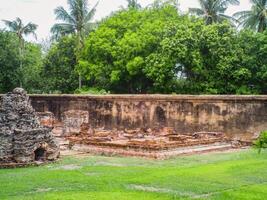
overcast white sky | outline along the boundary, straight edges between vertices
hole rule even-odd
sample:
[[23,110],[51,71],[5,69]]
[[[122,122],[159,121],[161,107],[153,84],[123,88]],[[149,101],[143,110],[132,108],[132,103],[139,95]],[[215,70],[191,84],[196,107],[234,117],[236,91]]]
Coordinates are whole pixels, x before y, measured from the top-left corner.
[[[0,20],[4,19],[9,20],[13,20],[17,17],[20,17],[26,23],[30,21],[34,23],[38,24],[37,35],[39,41],[44,38],[48,37],[50,33],[50,29],[52,25],[56,22],[55,20],[54,9],[58,6],[62,6],[67,10],[67,0],[0,0]],[[127,6],[126,0],[100,0],[95,17],[95,19],[100,19],[103,17],[120,8],[120,6]],[[245,10],[250,9],[251,5],[250,6],[249,0],[240,0],[241,4],[238,6],[234,6],[230,7],[227,11],[228,14],[231,14],[239,10]],[[187,11],[189,7],[198,7],[198,0],[179,0],[181,11]],[[138,0],[143,5],[141,6],[145,6],[153,2],[153,0]],[[96,0],[89,0],[91,7],[98,1]],[[0,27],[3,28],[4,26],[1,20]]]

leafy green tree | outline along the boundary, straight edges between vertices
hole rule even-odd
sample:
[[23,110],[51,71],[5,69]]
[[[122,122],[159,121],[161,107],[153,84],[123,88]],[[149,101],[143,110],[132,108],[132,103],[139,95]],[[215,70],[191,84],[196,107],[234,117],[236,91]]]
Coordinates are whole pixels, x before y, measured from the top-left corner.
[[5,93],[12,90],[19,85],[19,79],[20,81],[19,72],[19,65],[20,61],[19,54],[19,49],[17,48],[18,42],[18,40],[15,34],[8,32],[4,31],[0,31],[0,93]]
[[41,46],[36,44],[27,42],[26,44],[25,42],[25,47],[23,61],[23,66],[22,71],[24,75],[23,77],[23,81],[24,85],[23,86],[27,91],[29,93],[41,93],[42,91],[41,89],[43,80],[41,76],[42,69],[43,63],[42,53]]
[[252,75],[249,81],[250,88],[251,88],[258,93],[263,94],[267,94],[267,33],[266,31],[262,33],[253,32],[252,30],[242,30],[238,36],[239,41],[238,42],[244,51],[246,55],[242,58],[243,64],[243,66],[245,66],[251,70]]
[[[163,76],[162,71],[157,70],[162,68],[166,70],[166,68],[175,69],[176,66],[178,70],[177,83],[173,92],[179,93],[202,94],[242,94],[257,93],[258,89],[250,87],[253,85],[255,67],[259,70],[257,66],[246,63],[251,60],[253,55],[241,42],[242,39],[238,37],[238,33],[229,24],[214,24],[209,26],[205,26],[199,22],[191,22],[184,24],[175,24],[167,28],[165,38],[161,43],[162,47],[150,60],[151,64],[151,68],[155,68],[150,74],[154,80],[155,78]],[[164,87],[160,90],[164,90],[165,85],[164,80],[156,79],[159,81],[157,85],[159,87]]]
[[13,21],[3,20],[3,21],[10,31],[16,33],[17,36],[19,40],[19,48],[20,64],[20,68],[21,72],[20,76],[21,78],[20,83],[20,87],[24,86],[23,85],[23,77],[24,75],[22,74],[23,64],[23,60],[24,40],[23,36],[28,36],[26,35],[33,34],[36,38],[36,36],[35,32],[38,26],[37,25],[30,22],[29,23],[25,25],[23,24],[21,19],[19,18],[15,18],[17,19]]
[[252,6],[251,10],[245,11],[241,11],[234,14],[234,17],[236,17],[240,23],[244,28],[250,28],[259,32],[262,32],[266,30],[267,26],[267,0],[251,0]]
[[158,9],[149,9],[139,10],[131,9],[127,11],[121,11],[115,14],[100,24],[99,28],[88,37],[85,43],[85,47],[79,64],[80,70],[88,80],[97,87],[110,91],[121,93],[146,93],[151,91],[153,87],[153,81],[147,75],[145,68],[149,68],[147,61],[151,53],[155,52],[160,45],[163,37],[163,31],[165,26],[172,21],[176,23],[176,21],[183,21],[183,17],[179,17],[176,9],[172,6],[165,6]]
[[[24,54],[22,62],[20,59],[18,46],[19,42],[17,36],[13,33],[4,31],[0,31],[0,89],[0,93],[5,93],[12,90],[19,85],[20,81],[23,81],[24,85],[22,86],[29,92],[33,92],[37,91],[40,87],[41,78],[40,77],[40,73],[42,65],[42,55],[41,50],[39,46],[35,44],[27,42],[24,43]],[[23,68],[21,69],[19,64],[21,61],[23,64]],[[21,77],[21,72],[23,73],[23,77]]]
[[[68,0],[69,10],[69,12],[66,10],[61,6],[55,9],[56,19],[59,20],[63,21],[62,23],[58,23],[54,25],[51,29],[51,32],[56,36],[54,37],[59,38],[61,36],[68,35],[70,34],[75,35],[76,39],[76,47],[75,45],[76,53],[76,58],[77,62],[79,60],[80,52],[84,45],[84,38],[86,34],[87,33],[95,27],[95,23],[91,23],[91,21],[95,14],[98,3],[91,9],[89,9],[88,4],[88,0]],[[81,76],[79,74],[79,88],[81,88],[82,84]]]
[[190,8],[189,11],[192,14],[202,17],[207,25],[214,23],[223,22],[221,21],[228,20],[232,21],[235,19],[230,16],[227,16],[225,13],[229,5],[237,5],[239,4],[239,0],[198,0],[200,5],[200,8]]
[[267,59],[266,48],[267,44],[266,32],[262,33],[254,33],[251,31],[243,31],[239,32],[228,23],[215,23],[208,26],[202,20],[179,15],[174,6],[165,5],[160,7],[138,10],[121,11],[104,21],[94,33],[86,40],[85,47],[79,65],[80,70],[89,81],[96,87],[117,93],[178,93],[201,94],[251,94],[266,93],[267,83],[266,67]]
[[41,75],[43,80],[43,91],[49,93],[53,93],[57,92],[62,93],[73,93],[78,86],[77,81],[78,76],[75,72],[76,60],[75,50],[76,42],[76,38],[69,36],[64,36],[66,37],[61,37],[57,43],[53,44],[50,50],[44,59],[44,64]]

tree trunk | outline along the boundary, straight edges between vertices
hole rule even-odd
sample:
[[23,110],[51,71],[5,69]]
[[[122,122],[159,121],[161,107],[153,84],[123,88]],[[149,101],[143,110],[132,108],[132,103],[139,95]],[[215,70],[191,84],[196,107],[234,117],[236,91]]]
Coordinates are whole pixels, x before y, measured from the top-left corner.
[[262,33],[263,32],[266,30],[266,21],[265,23],[266,19],[266,18],[262,16],[259,23],[258,32]]
[[[77,33],[77,44],[76,59],[76,63],[78,64],[79,62],[81,50],[81,31],[78,30]],[[77,72],[79,73],[79,89],[83,88],[82,87],[82,77],[80,73],[81,72]]]
[[[83,46],[82,41],[83,39],[81,34],[82,34],[80,29],[77,33],[77,45],[76,60],[77,64],[78,64],[80,57],[82,46]],[[79,89],[83,88],[82,87],[82,77],[80,73],[79,74]]]
[[82,78],[80,74],[79,75],[79,89],[83,88],[82,87]]
[[23,86],[23,76],[22,72],[23,68],[23,41],[21,37],[19,37],[19,58],[20,66],[19,70],[20,70],[19,76],[20,80],[19,83],[20,81],[19,85],[20,83],[20,88],[24,87]]

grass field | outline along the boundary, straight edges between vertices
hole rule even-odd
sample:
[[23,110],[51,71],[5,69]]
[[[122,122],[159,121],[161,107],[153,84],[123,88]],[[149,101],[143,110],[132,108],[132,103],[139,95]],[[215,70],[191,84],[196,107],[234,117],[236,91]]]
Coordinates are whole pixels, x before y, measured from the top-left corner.
[[27,199],[34,199],[39,200],[46,199],[61,200],[59,199],[79,200],[83,199],[96,200],[159,200],[192,199],[239,200],[252,200],[256,199],[263,200],[267,199],[267,151],[260,154],[253,150],[243,150],[245,151],[226,153],[214,153],[201,155],[185,156],[163,161],[150,160],[135,158],[103,157],[99,156],[73,157],[66,157],[57,163],[39,167],[35,167],[16,169],[4,169],[0,170],[0,199],[22,200]]

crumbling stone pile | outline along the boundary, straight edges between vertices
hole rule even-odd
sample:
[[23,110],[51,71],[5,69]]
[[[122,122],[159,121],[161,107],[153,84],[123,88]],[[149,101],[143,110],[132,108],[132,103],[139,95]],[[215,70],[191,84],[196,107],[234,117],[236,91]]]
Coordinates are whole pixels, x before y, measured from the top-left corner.
[[0,106],[0,166],[4,164],[11,163],[31,163],[35,161],[45,161],[54,160],[58,158],[59,154],[59,149],[57,144],[53,136],[50,128],[43,127],[40,123],[36,114],[30,103],[29,97],[27,95],[26,91],[21,88],[17,88],[3,96]]

